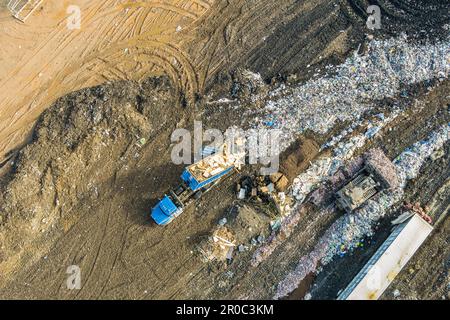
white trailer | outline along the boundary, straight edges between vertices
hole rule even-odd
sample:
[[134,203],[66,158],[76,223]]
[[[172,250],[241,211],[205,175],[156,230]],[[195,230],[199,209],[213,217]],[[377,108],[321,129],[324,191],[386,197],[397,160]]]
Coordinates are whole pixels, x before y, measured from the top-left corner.
[[434,228],[418,215],[414,214],[410,219],[394,227],[393,231],[358,274],[342,292],[338,296],[337,300],[375,300],[379,298],[402,269],[422,244]]

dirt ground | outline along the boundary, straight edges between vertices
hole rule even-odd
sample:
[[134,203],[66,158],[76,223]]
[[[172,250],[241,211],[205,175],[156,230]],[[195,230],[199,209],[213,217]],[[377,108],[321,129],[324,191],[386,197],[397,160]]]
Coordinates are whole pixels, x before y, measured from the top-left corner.
[[[167,227],[158,227],[149,216],[150,210],[167,190],[178,183],[183,167],[172,164],[170,135],[177,128],[192,129],[193,119],[202,120],[206,127],[225,129],[232,125],[249,126],[246,110],[258,108],[265,100],[264,90],[256,103],[244,94],[232,95],[237,73],[243,68],[260,73],[268,89],[307,80],[327,63],[338,64],[367,39],[365,1],[232,0],[228,1],[182,0],[142,3],[119,1],[71,1],[82,8],[82,30],[66,29],[66,2],[48,1],[23,26],[0,7],[1,44],[0,53],[0,99],[0,158],[6,154],[8,161],[1,162],[0,202],[0,298],[94,299],[271,298],[277,285],[336,219],[336,215],[317,215],[314,207],[307,210],[292,235],[265,261],[255,269],[249,265],[253,250],[240,252],[230,265],[203,262],[194,248],[205,237],[236,202],[235,182],[254,168],[249,168],[229,178],[191,207]],[[384,298],[393,298],[393,289],[398,288],[404,298],[447,299],[449,255],[448,191],[444,186],[449,177],[449,147],[447,143],[444,157],[435,162],[428,161],[420,177],[408,186],[407,197],[431,204],[435,217],[444,216],[432,235],[385,294]],[[391,158],[449,120],[449,80],[404,88],[408,95],[391,98],[397,103],[407,105],[418,99],[427,106],[418,112],[411,111],[366,147],[381,146]],[[430,6],[376,0],[386,13],[386,28],[374,36],[387,37],[404,31],[413,33],[423,29],[439,39],[441,25],[449,22],[445,4],[436,0]],[[333,298],[347,283],[387,234],[380,231],[367,251],[355,251],[351,257],[333,262],[316,278],[303,285],[317,298]],[[81,266],[82,290],[66,290],[67,267],[71,265]],[[233,104],[216,101],[224,96],[241,103]],[[326,137],[316,136],[316,142],[323,142]],[[381,107],[393,101],[379,101]],[[305,170],[307,166],[302,164],[296,167]]]
[[[296,73],[299,79],[307,79],[317,69],[311,66],[340,61],[365,38],[366,1],[359,0],[343,1],[296,1],[292,0],[274,1],[229,1],[195,0],[136,2],[123,0],[67,1],[47,0],[24,24],[12,18],[4,3],[0,8],[1,35],[0,62],[0,97],[3,103],[0,118],[0,160],[28,140],[33,124],[42,111],[64,94],[102,83],[118,80],[141,80],[151,75],[167,74],[186,100],[192,103],[215,82],[239,66],[260,72],[264,80]],[[387,13],[384,34],[418,31],[418,26],[431,29],[434,37],[441,36],[440,26],[449,20],[444,3],[436,1],[426,6],[409,1],[403,5],[381,1],[375,1]],[[70,4],[79,6],[81,11],[81,29],[70,30],[67,26],[67,8]]]

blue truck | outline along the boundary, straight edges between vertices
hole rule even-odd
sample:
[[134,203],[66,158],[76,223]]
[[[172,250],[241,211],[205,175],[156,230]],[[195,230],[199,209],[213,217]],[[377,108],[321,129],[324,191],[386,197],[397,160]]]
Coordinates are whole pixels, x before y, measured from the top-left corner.
[[187,207],[224,178],[232,174],[236,168],[235,164],[237,158],[229,155],[224,151],[210,155],[198,162],[186,167],[181,176],[182,183],[177,187],[169,191],[157,204],[152,210],[151,216],[158,225],[166,225],[182,213],[186,207]]

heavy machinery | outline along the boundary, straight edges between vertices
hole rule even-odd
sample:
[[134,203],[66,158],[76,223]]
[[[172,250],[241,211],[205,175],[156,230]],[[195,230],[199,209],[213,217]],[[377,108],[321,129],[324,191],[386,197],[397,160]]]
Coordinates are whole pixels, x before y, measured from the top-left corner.
[[227,145],[222,145],[218,151],[206,157],[202,160],[187,167],[183,172],[181,176],[182,181],[179,186],[169,191],[158,203],[152,210],[151,216],[158,225],[166,225],[183,212],[185,208],[198,199],[206,192],[226,177],[232,174],[237,167],[237,170],[242,162],[242,158],[246,154],[232,153],[228,151]]
[[355,177],[342,187],[336,194],[337,203],[340,208],[348,212],[351,212],[359,207],[383,190],[396,188],[399,184],[395,166],[385,155],[381,149],[373,149],[366,153],[364,159],[365,162],[363,168],[357,173]]

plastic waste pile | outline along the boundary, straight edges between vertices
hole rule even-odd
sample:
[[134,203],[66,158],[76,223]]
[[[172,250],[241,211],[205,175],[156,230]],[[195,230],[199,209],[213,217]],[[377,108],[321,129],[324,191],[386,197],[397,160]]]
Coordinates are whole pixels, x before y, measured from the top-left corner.
[[441,148],[450,138],[450,122],[433,133],[425,140],[419,141],[399,155],[394,161],[400,180],[399,188],[392,192],[382,192],[380,196],[368,201],[366,205],[350,214],[347,214],[338,219],[325,233],[317,243],[316,247],[307,255],[302,257],[296,267],[278,286],[274,298],[278,299],[287,295],[298,287],[299,283],[303,280],[305,276],[312,272],[316,272],[318,264],[325,265],[331,261],[337,255],[342,252],[346,252],[357,247],[362,239],[373,234],[373,228],[377,221],[386,214],[391,206],[401,200],[403,196],[403,190],[408,180],[415,178],[419,173],[421,167],[429,156],[435,151]]
[[[435,78],[443,78],[448,77],[450,70],[450,43],[448,39],[441,42],[419,45],[409,43],[404,35],[397,38],[385,40],[374,40],[369,43],[368,54],[363,56],[355,54],[338,67],[334,75],[311,80],[287,93],[280,98],[275,97],[265,105],[266,116],[259,120],[258,127],[268,126],[282,129],[282,150],[286,147],[295,139],[295,135],[303,132],[308,129],[320,133],[327,133],[337,122],[350,121],[358,123],[365,112],[373,108],[373,101],[400,94],[402,85],[416,83]],[[376,134],[377,128],[372,128],[368,135]]]
[[[283,243],[285,239],[289,237],[292,233],[295,227],[298,223],[301,217],[304,213],[305,208],[301,207],[295,213],[290,215],[285,219],[283,224],[278,224],[277,229],[278,229],[278,233],[273,232],[267,239],[267,244],[262,246],[256,250],[252,258],[251,263],[253,267],[257,266],[274,251],[276,247]],[[275,229],[273,225],[271,229]],[[279,219],[277,222],[279,223]]]
[[401,186],[404,187],[408,180],[416,178],[425,159],[431,156],[433,152],[441,148],[446,141],[450,139],[450,122],[439,130],[432,133],[429,139],[421,141],[407,149],[393,161],[396,166],[401,168],[400,172]]

